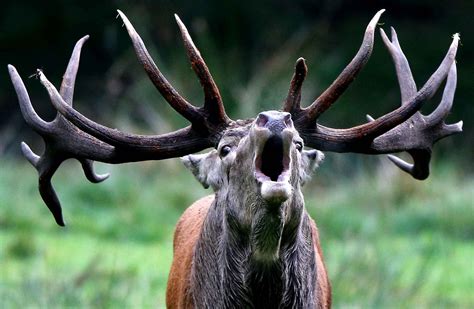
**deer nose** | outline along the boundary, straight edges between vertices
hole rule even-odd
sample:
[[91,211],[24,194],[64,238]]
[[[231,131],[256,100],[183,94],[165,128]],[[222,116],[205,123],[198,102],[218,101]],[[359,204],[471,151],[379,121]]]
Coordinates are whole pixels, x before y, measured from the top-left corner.
[[286,112],[272,111],[266,111],[258,114],[256,121],[256,126],[265,128],[269,129],[272,133],[276,134],[280,134],[283,129],[287,128],[293,128],[293,123],[291,118],[291,114]]

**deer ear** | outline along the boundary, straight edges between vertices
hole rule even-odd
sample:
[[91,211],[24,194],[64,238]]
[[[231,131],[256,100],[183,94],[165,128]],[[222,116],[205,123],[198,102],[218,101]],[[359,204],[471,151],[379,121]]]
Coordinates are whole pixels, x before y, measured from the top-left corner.
[[324,153],[318,150],[312,149],[314,150],[306,150],[304,151],[304,155],[308,157],[308,159],[310,162],[310,169],[313,170],[319,167],[319,164],[323,162],[325,157]]
[[303,186],[309,179],[310,179],[312,174],[316,168],[318,168],[320,163],[324,160],[325,156],[323,152],[316,150],[312,149],[314,150],[304,150],[302,153],[302,165],[300,169],[300,178]]
[[181,158],[181,159],[183,163],[193,174],[196,178],[203,186],[206,190],[209,186],[206,175],[204,174],[202,170],[203,162],[206,158],[208,154],[198,154],[196,155],[189,155],[182,157]]
[[196,178],[206,189],[210,186],[215,190],[219,187],[220,182],[219,180],[220,170],[220,161],[218,158],[217,151],[213,150],[213,151],[203,154],[193,154],[182,157],[181,159],[184,164],[193,174]]

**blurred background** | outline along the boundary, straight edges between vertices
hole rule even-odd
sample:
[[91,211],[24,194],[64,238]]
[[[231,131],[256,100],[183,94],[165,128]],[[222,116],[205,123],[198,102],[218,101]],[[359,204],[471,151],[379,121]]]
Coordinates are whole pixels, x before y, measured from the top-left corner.
[[[116,9],[122,9],[139,32],[158,66],[179,92],[198,106],[203,98],[199,84],[189,65],[173,15],[177,13],[187,26],[218,84],[230,118],[253,118],[259,111],[279,108],[286,95],[296,59],[304,56],[310,71],[303,87],[302,104],[309,104],[335,79],[359,48],[365,27],[377,10],[386,8],[380,24],[387,32],[394,25],[419,88],[439,66],[454,33],[461,32],[461,45],[457,54],[458,82],[454,106],[447,122],[464,121],[464,133],[440,141],[435,148],[430,179],[420,183],[391,166],[385,157],[344,154],[326,154],[326,160],[304,190],[308,210],[319,226],[326,261],[332,283],[334,307],[474,308],[474,181],[473,76],[474,72],[473,1],[312,1],[308,0],[244,1],[3,1],[0,13],[0,65],[4,70],[0,77],[0,307],[164,307],[164,294],[172,253],[172,233],[178,217],[192,201],[212,192],[202,189],[177,159],[115,166],[98,165],[99,172],[112,172],[111,178],[98,186],[88,183],[76,161],[63,164],[53,181],[63,205],[67,228],[58,227],[39,196],[36,171],[20,156],[19,144],[23,139],[39,154],[44,143],[23,121],[6,68],[7,63],[15,65],[24,80],[37,112],[46,120],[52,120],[55,114],[45,91],[36,78],[29,78],[39,67],[55,85],[59,85],[75,42],[86,33],[92,36],[83,49],[75,94],[75,107],[95,121],[130,132],[148,134],[169,132],[187,124],[166,103],[154,88],[137,61],[126,31],[116,16]],[[400,101],[399,90],[391,59],[377,32],[373,55],[365,68],[344,95],[321,119],[321,123],[335,127],[353,126],[364,122],[367,113],[377,117],[397,107]],[[441,99],[439,94],[422,108],[427,115]]]

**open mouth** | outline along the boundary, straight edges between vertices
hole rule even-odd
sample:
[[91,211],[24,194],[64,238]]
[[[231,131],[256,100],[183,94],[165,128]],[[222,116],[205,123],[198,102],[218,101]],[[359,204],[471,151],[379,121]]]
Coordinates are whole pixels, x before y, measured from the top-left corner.
[[255,169],[256,179],[261,182],[268,181],[278,182],[287,181],[289,173],[288,174],[290,160],[289,153],[289,147],[285,147],[282,135],[272,134],[265,142],[263,146],[259,150],[256,156],[255,163]]

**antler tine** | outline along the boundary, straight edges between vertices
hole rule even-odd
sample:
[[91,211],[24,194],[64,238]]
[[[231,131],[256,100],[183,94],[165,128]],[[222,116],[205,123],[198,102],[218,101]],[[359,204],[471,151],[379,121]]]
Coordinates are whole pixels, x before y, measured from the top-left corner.
[[[48,134],[51,130],[51,125],[38,116],[32,105],[30,100],[29,95],[24,84],[15,67],[11,65],[8,65],[8,69],[11,80],[17,95],[20,107],[23,117],[28,125],[32,128],[39,134],[42,136]],[[38,170],[38,165],[40,160],[40,156],[33,152],[29,146],[24,142],[22,142],[21,145],[22,152],[25,158]]]
[[378,11],[369,23],[366,29],[362,43],[356,55],[330,86],[306,109],[307,113],[306,117],[308,125],[310,126],[314,125],[319,116],[327,110],[343,93],[348,87],[368,61],[372,52],[374,41],[374,32],[381,15],[385,10],[383,9]]
[[24,156],[31,164],[33,166],[36,168],[37,168],[39,161],[41,157],[34,153],[29,146],[29,145],[24,142],[21,142],[21,149]]
[[51,124],[45,121],[40,117],[38,115],[32,105],[30,100],[29,95],[24,84],[15,67],[11,65],[8,65],[8,69],[11,80],[17,95],[20,107],[21,112],[27,124],[38,133],[43,134],[51,131]]
[[438,123],[442,121],[446,118],[450,111],[452,106],[456,87],[457,81],[457,77],[456,66],[455,64],[451,66],[451,71],[448,77],[445,90],[444,90],[441,102],[433,112],[429,115],[424,117],[426,121],[432,123]]
[[[75,84],[77,73],[79,67],[80,59],[82,48],[85,42],[89,39],[89,34],[83,37],[76,43],[69,61],[67,67],[66,71],[63,77],[60,89],[60,95],[68,105],[73,106],[73,100]],[[93,161],[86,159],[79,159],[85,175],[88,180],[93,183],[97,183],[101,182],[105,180],[109,177],[109,173],[103,174],[96,174],[93,167]],[[58,112],[57,117],[58,121],[64,121],[62,117]]]
[[436,109],[431,114],[427,116],[423,116],[426,123],[429,128],[436,128],[436,140],[438,140],[448,136],[462,132],[463,121],[448,125],[444,123],[445,118],[447,117],[450,111],[453,104],[454,97],[457,81],[457,73],[456,62],[454,61],[450,69],[447,80],[444,92],[440,103]]
[[94,161],[89,159],[78,159],[81,164],[84,174],[88,180],[92,183],[99,183],[107,179],[110,175],[109,173],[101,174],[99,174],[95,173],[93,165]]
[[172,86],[163,75],[154,62],[145,46],[143,41],[136,31],[133,26],[123,12],[117,9],[117,11],[125,26],[131,39],[138,59],[143,66],[148,76],[155,86],[170,105],[180,114],[192,123],[198,124],[202,119],[202,117],[197,108],[185,100]]
[[414,178],[418,180],[424,180],[429,177],[430,169],[429,163],[431,159],[431,149],[424,149],[422,150],[417,150],[407,151],[412,157],[414,162],[415,163],[411,164],[401,159],[394,155],[387,155],[391,162],[392,162],[399,168],[403,171],[409,174]]
[[211,120],[213,120],[217,123],[229,123],[230,119],[226,115],[221,96],[219,90],[212,77],[206,64],[199,51],[196,47],[186,27],[177,14],[174,14],[175,18],[181,33],[185,48],[193,69],[197,76],[203,88],[205,97],[204,100],[204,108],[211,116]]
[[413,78],[411,70],[408,61],[403,52],[399,43],[397,34],[394,28],[391,26],[391,36],[392,40],[390,41],[382,28],[380,29],[380,33],[384,43],[386,47],[390,53],[394,62],[399,84],[400,88],[402,105],[408,103],[409,99],[415,95],[417,91],[416,84]]
[[283,111],[293,114],[300,112],[301,110],[300,104],[301,100],[301,91],[302,85],[306,77],[308,70],[304,58],[299,58],[296,62],[295,67],[295,71],[291,81],[290,86],[287,97],[284,103]]
[[34,166],[38,173],[38,189],[43,200],[52,214],[57,224],[61,226],[65,226],[65,223],[62,214],[61,206],[51,182],[52,177],[59,166],[62,160],[59,160],[53,156],[47,154],[47,149],[41,157],[35,154],[25,142],[21,142],[21,148],[22,152],[29,162]]
[[83,44],[89,39],[89,35],[86,35],[79,40],[74,47],[73,52],[71,56],[65,73],[63,77],[60,89],[60,94],[63,99],[67,103],[72,106],[73,102],[74,89],[75,85],[75,81],[79,65],[81,52]]
[[60,162],[46,156],[42,163],[42,167],[39,171],[39,177],[38,186],[40,194],[43,200],[52,214],[55,219],[56,223],[60,226],[66,226],[63,218],[61,205],[58,198],[54,188],[51,182],[52,177],[56,171],[60,164]]
[[22,152],[29,162],[34,166],[38,173],[38,189],[43,200],[52,214],[57,224],[61,226],[65,226],[65,223],[62,214],[61,206],[51,182],[52,177],[61,163],[61,161],[50,155],[46,155],[47,151],[41,157],[36,155],[25,142],[21,142],[21,148]]

